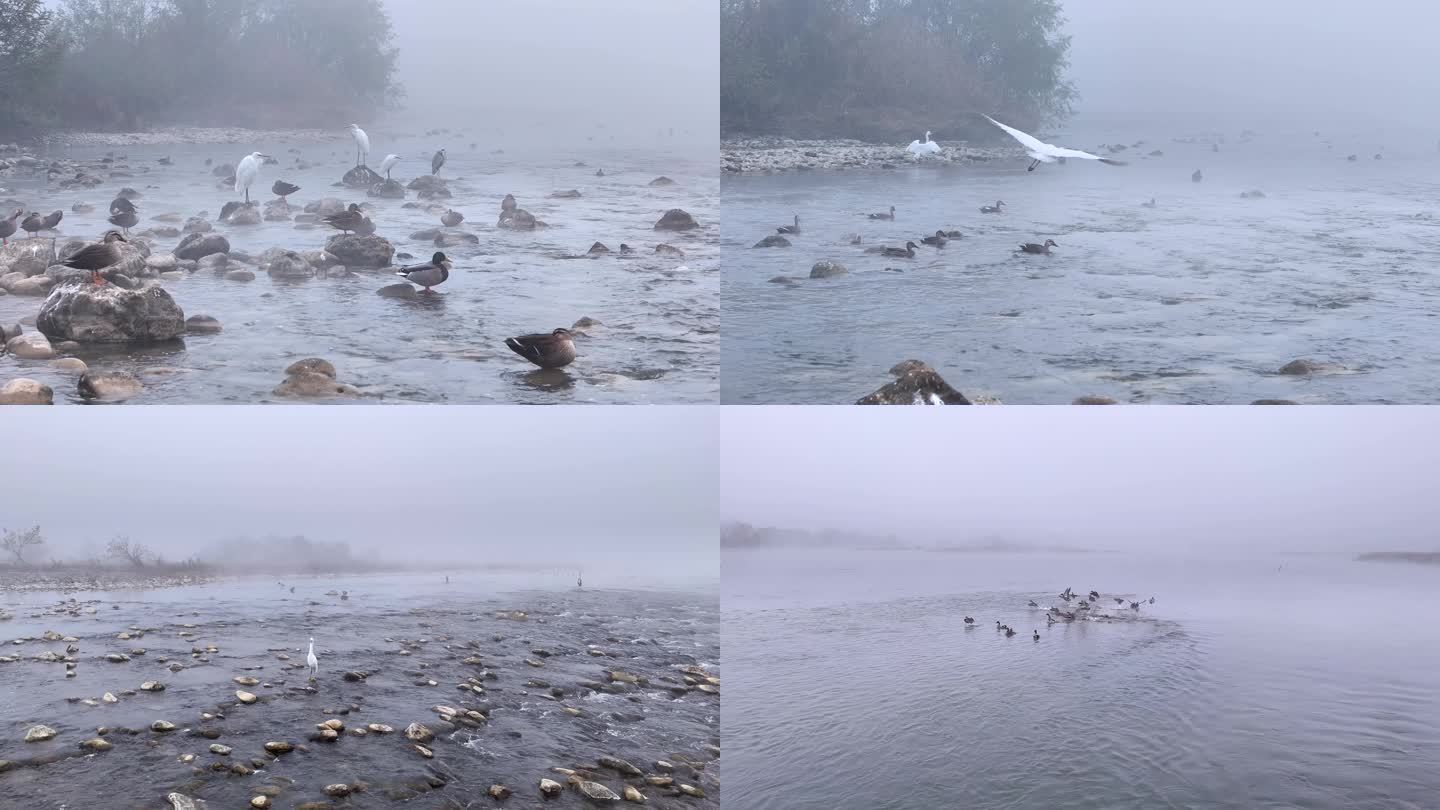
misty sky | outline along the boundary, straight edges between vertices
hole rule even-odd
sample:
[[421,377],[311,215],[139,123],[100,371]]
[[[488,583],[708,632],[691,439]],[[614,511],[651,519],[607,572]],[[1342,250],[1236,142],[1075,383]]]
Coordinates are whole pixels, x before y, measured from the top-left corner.
[[399,118],[425,128],[470,123],[480,126],[506,128],[506,134],[527,132],[525,122],[544,121],[554,132],[529,131],[534,137],[596,133],[595,123],[605,123],[605,132],[649,140],[657,129],[675,127],[676,137],[718,144],[719,7],[716,0],[531,0],[510,3],[464,0],[386,0],[401,51],[401,78],[408,90],[407,111]]
[[1440,500],[1433,495],[1434,467],[1440,455],[1440,408],[1144,407],[1083,408],[1006,406],[965,408],[721,408],[721,518],[763,525],[895,533],[910,539],[978,540],[997,535],[1013,541],[1107,549],[1424,550],[1440,548]]
[[714,411],[695,408],[283,407],[94,408],[29,414],[27,430],[8,429],[4,447],[12,470],[0,496],[0,526],[14,529],[39,523],[52,544],[70,549],[95,547],[120,532],[176,558],[226,537],[298,534],[381,550],[382,556],[397,560],[570,561],[629,559],[637,564],[714,566],[717,537]]
[[1274,126],[1287,121],[1301,122],[1301,127],[1359,129],[1370,126],[1440,128],[1440,112],[1432,102],[1440,88],[1440,72],[1434,69],[1435,38],[1440,22],[1440,4],[1414,0],[1378,0],[1362,3],[1314,2],[1310,0],[1208,0],[1204,2],[1153,2],[1149,0],[1063,0],[1072,40],[1072,76],[1084,96],[1078,107],[1085,117],[1112,118],[1122,123],[1158,118],[1181,121],[1192,127]]

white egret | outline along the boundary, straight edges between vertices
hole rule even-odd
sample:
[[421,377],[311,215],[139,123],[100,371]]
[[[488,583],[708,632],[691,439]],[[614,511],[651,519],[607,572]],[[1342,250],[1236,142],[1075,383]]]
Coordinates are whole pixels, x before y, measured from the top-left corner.
[[381,163],[381,172],[385,175],[387,180],[390,180],[391,169],[401,160],[400,156],[393,154],[388,154]]
[[939,144],[930,140],[931,132],[926,130],[924,141],[915,140],[907,147],[907,151],[918,157],[927,154],[937,154],[942,151]]
[[348,126],[357,147],[357,166],[364,166],[370,150],[370,143],[367,133],[356,124],[352,123]]
[[1109,165],[1121,166],[1126,165],[1124,162],[1078,150],[1061,147],[1045,143],[1026,133],[1001,123],[988,116],[983,116],[990,122],[1006,132],[1021,144],[1032,159],[1032,163],[1027,170],[1032,171],[1041,163],[1053,163],[1060,159],[1069,158],[1096,160]]
[[241,160],[236,169],[234,190],[238,193],[243,191],[245,196],[245,203],[249,205],[250,201],[248,193],[250,187],[256,179],[265,159],[270,157],[257,151],[252,153]]
[[310,643],[305,664],[310,672],[310,677],[313,681],[318,674],[318,660],[314,651],[314,638],[310,637]]

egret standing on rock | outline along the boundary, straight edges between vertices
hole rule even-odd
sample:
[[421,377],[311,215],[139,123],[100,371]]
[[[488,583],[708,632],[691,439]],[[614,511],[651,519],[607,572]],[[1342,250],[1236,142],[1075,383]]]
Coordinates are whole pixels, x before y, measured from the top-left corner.
[[397,155],[393,154],[388,154],[381,163],[381,170],[384,174],[387,180],[391,179],[390,177],[391,171],[401,158]]
[[1055,146],[1041,141],[1033,136],[999,122],[988,116],[982,116],[993,124],[1003,130],[1023,146],[1033,161],[1026,171],[1033,171],[1040,163],[1053,163],[1065,158],[1096,160],[1108,165],[1123,166],[1124,162],[1073,149]]
[[234,191],[238,193],[243,191],[246,205],[251,204],[248,192],[250,187],[255,181],[264,162],[269,156],[257,151],[250,154],[241,160],[236,170]]
[[314,651],[314,642],[313,637],[309,637],[310,644],[306,660],[306,665],[310,673],[310,679],[314,680],[318,674],[318,661]]
[[370,143],[367,133],[356,124],[352,123],[348,126],[357,147],[357,166],[364,166],[370,150]]
[[432,158],[432,174],[437,175],[446,162],[446,150],[443,148],[436,152]]

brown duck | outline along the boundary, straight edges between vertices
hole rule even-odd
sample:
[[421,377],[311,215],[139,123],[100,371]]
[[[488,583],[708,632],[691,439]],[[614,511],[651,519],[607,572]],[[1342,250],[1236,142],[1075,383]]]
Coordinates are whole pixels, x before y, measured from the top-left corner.
[[576,354],[572,333],[566,328],[558,328],[547,334],[535,334],[509,338],[505,342],[510,349],[533,364],[543,369],[557,369],[568,365],[574,361]]
[[895,220],[895,206],[890,206],[888,213],[872,213],[868,215],[868,218],[874,220]]
[[90,271],[92,275],[92,283],[96,285],[106,284],[99,271],[119,263],[124,256],[116,243],[129,241],[120,233],[112,230],[106,233],[100,243],[88,245],[78,251],[62,264],[70,268]]
[[1047,255],[1051,253],[1050,248],[1059,246],[1053,240],[1047,239],[1044,244],[1030,243],[1024,243],[1019,246],[1019,252],[1030,254],[1040,254]]
[[357,231],[363,229],[365,217],[358,204],[351,203],[347,210],[324,217],[323,221],[335,228],[346,232]]

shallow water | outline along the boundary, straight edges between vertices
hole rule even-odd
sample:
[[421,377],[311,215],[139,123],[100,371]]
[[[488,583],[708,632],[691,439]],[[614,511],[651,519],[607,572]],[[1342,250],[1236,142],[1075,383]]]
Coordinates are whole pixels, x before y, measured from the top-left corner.
[[[956,388],[1013,403],[1056,404],[1094,393],[1129,402],[1240,403],[1279,397],[1305,403],[1440,402],[1440,374],[1435,373],[1440,294],[1434,270],[1440,257],[1440,177],[1433,143],[1385,149],[1379,135],[1328,138],[1308,133],[1226,142],[1216,154],[1207,143],[1175,143],[1165,134],[1123,154],[1132,164],[1117,168],[1077,161],[1026,173],[1024,158],[976,166],[724,176],[722,400],[734,403],[851,403],[889,380],[888,368],[910,357],[930,363]],[[940,250],[922,245],[915,259],[868,257],[844,237],[860,233],[865,245],[901,246],[940,229],[960,229],[966,236]],[[750,248],[797,212],[804,230],[790,248]],[[1274,373],[1297,357],[1339,364],[1334,372],[1299,378]],[[1085,148],[1137,139],[1134,133],[1058,136],[1055,141]],[[823,258],[847,265],[849,276],[810,281],[810,266]],[[1051,239],[1060,245],[1051,256],[1015,256],[1016,243]],[[897,207],[896,221],[869,221],[863,214]],[[978,213],[999,198],[1008,204],[1001,216]],[[776,276],[803,277],[794,286],[769,282]],[[1251,189],[1264,192],[1265,199],[1240,199]],[[1190,182],[1197,167],[1206,179]]]
[[[95,369],[140,372],[157,367],[181,370],[146,379],[139,404],[253,402],[269,399],[289,362],[314,355],[333,361],[340,378],[369,394],[363,401],[475,403],[712,403],[718,398],[718,183],[712,157],[659,148],[625,151],[590,145],[563,153],[480,141],[471,151],[468,136],[451,136],[444,176],[455,198],[442,202],[467,216],[460,228],[478,236],[478,245],[444,249],[456,266],[449,280],[420,301],[380,298],[374,290],[400,280],[382,271],[360,270],[357,278],[274,282],[262,273],[251,283],[229,282],[203,271],[165,285],[186,313],[218,317],[225,331],[213,336],[189,336],[181,345],[140,350],[88,350],[78,355]],[[23,174],[0,180],[28,209],[66,211],[60,234],[93,238],[107,228],[107,205],[127,185],[142,191],[140,231],[157,224],[152,217],[168,212],[215,217],[234,192],[220,189],[204,159],[235,164],[248,150],[243,146],[184,145],[119,149],[135,176],[110,180],[95,189],[64,190]],[[440,227],[438,214],[401,207],[406,201],[365,197],[364,192],[332,187],[355,162],[349,139],[324,144],[255,143],[281,162],[263,169],[251,197],[267,201],[273,180],[285,179],[302,187],[291,199],[293,209],[326,196],[370,204],[377,232],[414,257],[396,263],[423,263],[437,248],[408,238],[417,231]],[[576,345],[581,358],[562,373],[542,374],[504,346],[504,338],[570,325],[583,316],[602,322]],[[325,225],[302,231],[287,221],[253,226],[216,225],[236,249],[256,255],[273,246],[299,250],[322,248],[334,232]],[[405,157],[392,174],[402,183],[427,172],[437,138],[390,140],[372,132],[371,167],[392,151]],[[58,399],[76,401],[74,377],[50,369],[47,362],[2,357],[0,377],[29,376],[54,387]],[[552,228],[523,234],[494,228],[500,201],[507,192]],[[688,210],[703,227],[686,234],[652,230],[656,219],[674,206]],[[636,259],[569,260],[597,241],[638,247]],[[40,299],[0,295],[0,321],[12,323],[38,312]],[[102,156],[109,149],[77,149],[40,155],[84,159]],[[664,241],[685,251],[685,259],[655,257],[652,248]],[[91,215],[70,212],[77,199],[97,206]],[[580,199],[549,199],[550,192],[580,190]],[[155,239],[155,252],[172,251],[177,239]],[[677,181],[667,188],[646,185],[660,174]],[[292,148],[315,167],[297,172]],[[155,163],[162,155],[173,158],[173,167]]]
[[[672,797],[664,789],[635,781],[654,807],[719,807],[719,763],[703,746],[719,744],[719,697],[691,690],[678,698],[669,691],[685,665],[700,665],[719,674],[718,601],[713,587],[692,591],[609,589],[516,590],[539,583],[539,577],[454,573],[446,586],[440,574],[403,577],[283,577],[284,586],[258,579],[158,591],[74,594],[81,603],[94,599],[95,614],[55,615],[47,608],[70,596],[47,594],[6,595],[16,619],[2,623],[6,639],[40,635],[47,629],[79,637],[78,678],[64,679],[62,665],[28,660],[43,650],[63,651],[66,644],[32,641],[0,650],[26,660],[0,664],[0,758],[23,763],[3,776],[6,800],[29,807],[90,808],[101,795],[115,808],[157,808],[172,789],[209,801],[211,807],[243,807],[262,785],[282,787],[277,808],[323,800],[325,784],[365,782],[367,789],[342,803],[354,807],[422,807],[478,807],[492,783],[511,786],[519,807],[538,803],[539,778],[565,779],[550,768],[584,766],[607,754],[625,759],[651,775],[661,758],[676,764],[676,780],[702,787],[708,798]],[[350,727],[378,722],[395,727],[393,734],[356,737],[346,733],[335,743],[306,741],[317,724],[333,717]],[[304,745],[245,777],[211,770],[210,764],[268,760],[261,747],[272,739]],[[579,683],[605,680],[607,667],[648,676],[652,685],[610,693],[584,689]],[[435,705],[479,709],[490,716],[479,728],[448,727],[431,708]],[[110,733],[114,750],[82,757],[76,745],[101,726],[139,728],[139,734]],[[435,730],[434,759],[424,759],[404,740],[404,728],[415,721]],[[307,638],[313,635],[320,664],[319,681],[309,690],[303,666]],[[24,732],[38,722],[61,732],[50,742],[25,744]],[[211,739],[191,734],[202,727],[220,732],[214,742],[233,747],[229,757],[209,753]],[[139,647],[147,652],[124,663],[108,663],[103,655]],[[66,699],[99,697],[110,690],[121,702],[90,707]],[[123,694],[151,678],[166,684],[164,692]],[[585,803],[572,789],[549,805],[577,808]],[[469,676],[481,677],[485,695],[456,689]],[[244,688],[261,697],[255,705],[238,705],[233,691]],[[115,634],[134,625],[148,630],[142,637],[122,642]],[[622,778],[601,768],[600,781],[620,793]],[[180,727],[167,735],[148,730],[158,718]],[[202,662],[190,650],[211,644],[221,651]],[[525,622],[496,618],[496,611],[526,610]],[[341,679],[347,669],[372,673],[361,683]],[[243,688],[230,679],[245,674],[263,683]],[[558,701],[530,678],[565,690]],[[168,671],[161,657],[186,665],[180,673]],[[592,645],[614,657],[594,657],[586,651]],[[201,721],[202,711],[221,712],[220,719]],[[324,594],[348,589],[348,602]],[[462,664],[467,656],[480,656],[484,665]],[[185,752],[197,755],[192,765],[178,761]],[[690,770],[681,760],[694,759],[701,770]],[[567,582],[573,571],[548,582]]]
[[[756,810],[771,808],[1185,808],[1240,807],[1414,808],[1431,807],[1440,788],[1440,700],[1434,689],[1440,634],[1429,618],[1440,569],[1354,561],[1324,554],[1226,560],[1110,554],[1005,554],[770,550],[724,554],[723,641],[730,673],[723,718],[727,756],[727,806]],[[1066,587],[1100,590],[1115,619],[1046,626],[1042,611],[1025,607],[1030,598],[1047,608]],[[1115,611],[1111,593],[1157,602]],[[998,620],[1020,633],[1008,639],[995,631]]]

